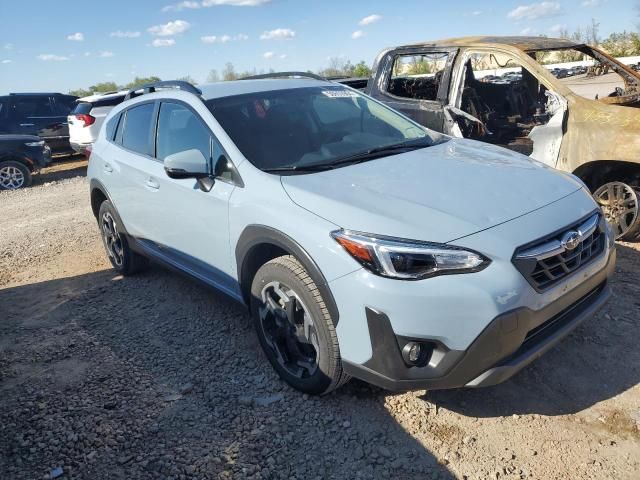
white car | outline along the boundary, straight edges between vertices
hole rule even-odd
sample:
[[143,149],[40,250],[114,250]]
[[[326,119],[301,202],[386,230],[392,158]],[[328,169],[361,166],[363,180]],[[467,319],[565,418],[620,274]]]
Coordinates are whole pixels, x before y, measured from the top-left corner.
[[71,147],[78,153],[85,154],[87,147],[93,144],[97,138],[100,129],[105,118],[113,107],[121,103],[125,98],[127,91],[101,93],[81,98],[76,101],[75,106],[67,118],[69,129]]

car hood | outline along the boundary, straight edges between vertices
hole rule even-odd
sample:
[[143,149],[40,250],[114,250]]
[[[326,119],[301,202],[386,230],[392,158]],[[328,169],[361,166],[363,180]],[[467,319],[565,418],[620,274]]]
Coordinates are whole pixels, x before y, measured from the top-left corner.
[[403,238],[444,243],[500,224],[552,203],[582,188],[582,184],[577,180],[517,153],[483,143],[468,140],[453,139],[430,147],[319,173],[282,176],[282,185],[294,203],[343,228],[351,230]]

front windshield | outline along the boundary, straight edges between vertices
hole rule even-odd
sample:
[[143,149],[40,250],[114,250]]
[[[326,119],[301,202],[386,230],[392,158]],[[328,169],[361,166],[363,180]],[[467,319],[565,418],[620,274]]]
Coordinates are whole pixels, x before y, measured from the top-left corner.
[[430,146],[434,141],[424,129],[393,111],[354,91],[338,85],[319,86],[267,91],[213,99],[206,102],[207,106],[246,158],[256,167],[266,171],[277,170],[303,170],[305,166],[329,165],[343,159],[389,146],[412,142],[419,143],[421,147]]

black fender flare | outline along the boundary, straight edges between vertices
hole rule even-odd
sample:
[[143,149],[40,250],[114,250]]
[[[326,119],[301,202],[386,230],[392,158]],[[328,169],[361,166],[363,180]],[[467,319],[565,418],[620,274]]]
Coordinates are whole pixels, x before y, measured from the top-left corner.
[[254,224],[246,226],[237,241],[235,251],[238,279],[246,305],[251,305],[245,286],[249,280],[245,277],[251,272],[247,260],[251,255],[253,249],[262,245],[273,245],[293,255],[304,267],[318,288],[334,323],[336,327],[339,320],[339,312],[327,281],[317,264],[305,249],[293,239],[281,231],[265,225]]

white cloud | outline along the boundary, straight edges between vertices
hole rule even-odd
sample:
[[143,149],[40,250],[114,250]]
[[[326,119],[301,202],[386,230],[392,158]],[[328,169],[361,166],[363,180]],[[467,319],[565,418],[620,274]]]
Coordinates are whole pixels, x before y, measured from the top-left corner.
[[4,49],[8,50],[12,50],[14,47],[15,46],[11,43],[5,43],[3,46]]
[[137,31],[122,31],[118,30],[118,31],[111,32],[109,35],[110,37],[121,38],[137,38],[141,36],[141,32]]
[[103,51],[98,54],[98,56],[102,58],[109,58],[114,56],[114,53],[110,51]]
[[270,59],[274,57],[275,55],[275,53],[271,51],[270,51],[263,53],[263,57],[266,59]]
[[76,33],[68,35],[67,38],[67,40],[74,41],[84,41],[84,34],[81,32],[76,32]]
[[8,59],[5,59],[0,62],[0,63],[4,64],[8,64],[12,63],[12,60]]
[[174,20],[176,21],[171,21],[165,24],[157,25],[148,28],[148,32],[153,35],[158,36],[171,36],[179,34],[184,32],[188,30],[191,26],[188,21],[178,20]]
[[365,17],[358,22],[359,25],[364,26],[369,25],[375,23],[379,21],[383,18],[381,15],[375,14],[373,14],[366,17]]
[[173,39],[154,39],[151,44],[151,46],[156,47],[169,47],[175,45],[175,40]]
[[483,12],[479,10],[474,11],[470,12],[470,15],[475,16],[483,15],[482,14]]
[[232,41],[241,41],[246,40],[250,37],[244,34],[239,34],[232,37],[232,36],[225,34],[224,35],[218,36],[214,35],[204,36],[201,37],[201,41],[208,44],[219,43],[226,43]]
[[66,56],[62,56],[54,54],[41,54],[37,56],[37,58],[43,61],[66,61],[70,59]]
[[212,7],[217,6],[236,6],[240,7],[247,6],[251,7],[254,6],[259,6],[270,2],[272,0],[205,0],[199,1],[186,0],[174,4],[168,5],[162,8],[162,12],[179,11],[187,9],[195,9]]
[[601,5],[607,0],[584,0],[581,4],[582,6],[587,7],[596,7]]
[[358,39],[364,36],[366,34],[361,30],[357,30],[352,33],[351,36],[352,39]]
[[290,39],[295,38],[296,32],[290,29],[286,28],[279,28],[269,31],[264,31],[260,37],[262,40],[283,39]]
[[84,53],[84,56],[87,57],[91,56],[91,52],[88,51]]
[[534,3],[527,5],[520,5],[508,13],[507,17],[516,21],[525,20],[533,20],[555,16],[561,13],[561,7],[560,3],[553,1],[545,1],[538,3]]
[[286,59],[287,57],[287,55],[285,54],[280,54],[279,57],[279,59]]

